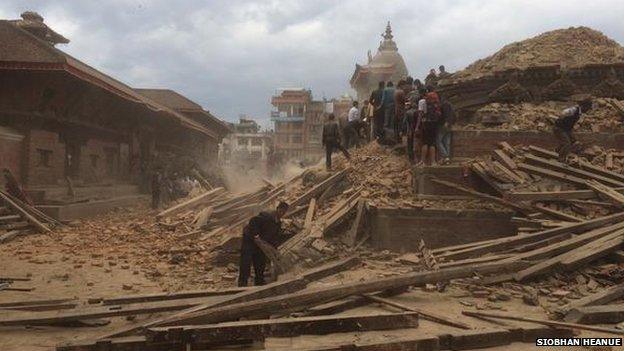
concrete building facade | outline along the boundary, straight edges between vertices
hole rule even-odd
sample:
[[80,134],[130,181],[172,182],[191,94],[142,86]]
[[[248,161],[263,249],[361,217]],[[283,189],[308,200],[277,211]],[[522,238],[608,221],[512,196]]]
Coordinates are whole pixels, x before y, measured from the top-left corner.
[[250,163],[256,165],[265,165],[273,146],[273,137],[271,133],[260,131],[260,127],[257,122],[251,119],[241,117],[238,123],[231,123],[230,128],[233,132],[224,138],[220,146],[219,157],[222,164],[230,164],[238,162],[243,163]]
[[274,123],[274,140],[275,152],[283,159],[289,159],[308,162],[316,162],[323,154],[321,142],[322,125],[324,120],[325,110],[325,101],[314,101],[310,90],[299,88],[293,89],[282,89],[270,100],[274,109],[271,113],[271,119]]

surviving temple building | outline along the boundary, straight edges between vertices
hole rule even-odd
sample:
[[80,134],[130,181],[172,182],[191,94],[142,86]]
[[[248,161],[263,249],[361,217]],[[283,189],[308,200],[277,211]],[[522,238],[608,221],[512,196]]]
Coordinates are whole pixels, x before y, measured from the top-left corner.
[[408,71],[405,63],[402,57],[398,52],[398,48],[396,44],[393,40],[392,30],[389,21],[385,31],[382,35],[383,39],[380,44],[376,54],[372,57],[370,49],[368,53],[368,63],[364,65],[356,64],[356,68],[350,80],[351,87],[356,90],[358,102],[368,99],[371,93],[377,86],[379,81],[392,81],[396,84],[399,79],[404,78],[408,76]]

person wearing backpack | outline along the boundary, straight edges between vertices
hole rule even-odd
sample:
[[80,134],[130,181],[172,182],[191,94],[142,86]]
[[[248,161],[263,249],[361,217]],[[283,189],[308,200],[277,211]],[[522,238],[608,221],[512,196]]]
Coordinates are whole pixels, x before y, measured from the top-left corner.
[[438,125],[442,114],[440,99],[438,95],[431,86],[427,86],[427,91],[423,98],[418,102],[418,109],[420,117],[422,121],[422,140],[421,159],[418,165],[421,166],[426,164],[431,165],[437,165],[436,158],[436,142]]

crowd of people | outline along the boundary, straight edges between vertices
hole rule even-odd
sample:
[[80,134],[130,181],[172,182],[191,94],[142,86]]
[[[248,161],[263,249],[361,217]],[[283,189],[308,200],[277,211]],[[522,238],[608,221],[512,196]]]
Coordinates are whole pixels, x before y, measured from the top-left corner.
[[410,162],[420,165],[433,165],[450,162],[451,128],[455,118],[452,105],[440,97],[436,91],[438,81],[451,75],[440,65],[438,74],[433,68],[423,83],[419,79],[407,77],[398,81],[396,85],[391,81],[381,81],[368,100],[364,100],[361,108],[356,100],[347,115],[347,122],[342,132],[344,136],[344,146],[340,138],[340,129],[333,114],[329,115],[323,129],[323,144],[326,150],[326,167],[331,170],[331,154],[337,150],[342,151],[348,159],[348,148],[360,146],[362,138],[374,140],[381,144],[390,145],[404,143]]

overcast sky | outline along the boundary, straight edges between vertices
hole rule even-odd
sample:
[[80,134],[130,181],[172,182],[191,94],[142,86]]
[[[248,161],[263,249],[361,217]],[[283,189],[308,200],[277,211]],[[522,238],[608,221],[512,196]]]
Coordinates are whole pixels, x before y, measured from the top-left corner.
[[270,96],[280,87],[309,87],[316,98],[329,98],[352,92],[348,83],[356,62],[365,63],[367,49],[375,52],[387,21],[391,21],[399,51],[403,55],[411,75],[421,78],[429,68],[444,64],[451,71],[460,69],[477,59],[490,55],[506,44],[557,28],[584,25],[600,30],[620,43],[624,43],[624,0],[597,0],[591,1],[555,0],[424,0],[270,0],[264,1],[208,0],[1,0],[0,18],[13,19],[26,10],[35,10],[44,17],[46,23],[72,41],[58,48],[134,87],[171,88],[187,96],[221,118],[235,121],[241,113],[266,121],[270,108]]

